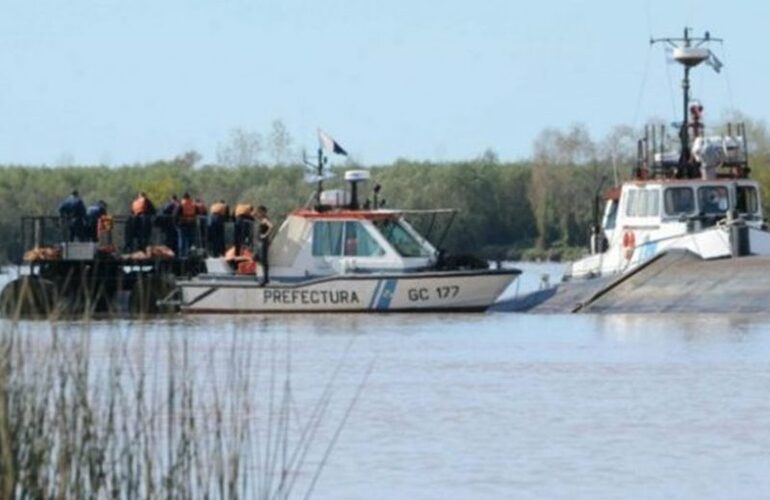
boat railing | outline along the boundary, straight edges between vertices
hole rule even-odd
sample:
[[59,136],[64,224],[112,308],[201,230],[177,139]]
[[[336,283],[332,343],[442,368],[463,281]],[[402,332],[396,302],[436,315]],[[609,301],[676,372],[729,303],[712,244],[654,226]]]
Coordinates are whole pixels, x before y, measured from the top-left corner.
[[[112,215],[109,230],[99,230],[87,217],[78,220],[56,216],[21,216],[19,251],[11,260],[21,263],[25,252],[35,249],[61,250],[66,244],[79,243],[94,243],[95,247],[107,252],[117,254],[127,254],[145,249],[136,247],[136,240],[131,233],[142,229],[130,226],[136,219],[126,215]],[[157,215],[144,220],[147,245],[153,247],[170,246],[170,237],[178,243],[178,235],[175,218],[168,215]],[[198,257],[214,254],[209,244],[207,216],[198,216],[192,233],[190,246]],[[224,226],[224,237],[227,248],[233,244],[234,236],[233,220],[226,220]],[[247,247],[251,247],[254,240],[253,236],[245,242]]]
[[[645,125],[644,135],[637,143],[637,160],[633,175],[637,179],[660,178],[696,178],[702,176],[702,169],[708,167],[688,153],[688,158],[683,158],[678,144],[673,144],[666,125]],[[701,128],[692,140],[701,138],[707,141],[711,139],[718,139],[722,141],[719,161],[714,167],[718,178],[746,178],[750,172],[746,129],[744,123],[727,123],[725,128],[720,135],[713,137],[704,137]]]

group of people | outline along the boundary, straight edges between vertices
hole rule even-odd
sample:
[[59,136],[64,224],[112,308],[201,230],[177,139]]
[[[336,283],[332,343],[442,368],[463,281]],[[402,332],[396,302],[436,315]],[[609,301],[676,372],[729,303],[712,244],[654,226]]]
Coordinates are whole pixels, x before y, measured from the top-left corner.
[[[268,248],[273,226],[265,206],[255,206],[245,203],[237,204],[232,212],[224,200],[217,201],[209,207],[200,199],[195,199],[187,192],[180,198],[175,194],[158,210],[145,192],[139,192],[131,204],[131,214],[126,222],[124,251],[129,252],[146,249],[151,240],[153,226],[160,228],[164,236],[164,244],[179,257],[186,258],[197,241],[205,242],[209,256],[222,257],[226,251],[226,221],[234,221],[233,242],[235,256],[241,256],[245,249],[259,243],[259,256],[264,272],[264,282],[268,279],[267,272]],[[70,241],[98,241],[98,220],[107,214],[107,204],[101,200],[87,208],[75,189],[60,205],[59,214],[68,224]]]
[[78,190],[73,190],[69,196],[61,203],[58,209],[59,216],[65,221],[68,233],[68,241],[72,242],[77,241],[81,242],[94,241],[98,241],[98,232],[99,222],[103,216],[107,216],[107,205],[102,199],[87,207],[82,199],[80,198]]

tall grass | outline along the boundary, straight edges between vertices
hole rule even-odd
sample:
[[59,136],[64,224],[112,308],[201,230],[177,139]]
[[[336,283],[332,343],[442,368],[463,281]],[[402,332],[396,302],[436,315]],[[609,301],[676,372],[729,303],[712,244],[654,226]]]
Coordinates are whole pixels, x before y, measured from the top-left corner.
[[191,342],[182,328],[170,326],[168,322],[131,324],[128,334],[94,334],[94,323],[22,323],[7,320],[0,331],[0,498],[150,498],[244,498],[283,499],[310,496],[333,448],[366,383],[372,367],[364,368],[342,404],[332,403],[349,357],[350,344],[340,357],[329,378],[319,385],[311,405],[298,406],[292,375],[291,338],[235,328],[207,342]]

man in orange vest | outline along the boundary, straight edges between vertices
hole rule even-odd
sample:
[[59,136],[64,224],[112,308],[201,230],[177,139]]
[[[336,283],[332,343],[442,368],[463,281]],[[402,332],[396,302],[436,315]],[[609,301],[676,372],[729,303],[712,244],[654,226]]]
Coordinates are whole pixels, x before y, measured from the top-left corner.
[[228,216],[229,208],[223,199],[212,204],[209,211],[207,233],[209,249],[211,256],[219,257],[225,254],[225,221]]
[[140,250],[144,251],[149,244],[151,239],[152,225],[152,218],[155,213],[155,207],[144,191],[139,193],[132,203],[131,208],[131,216],[127,221],[125,230],[126,238],[125,246],[127,251]]
[[179,237],[179,256],[183,258],[187,257],[192,246],[195,240],[196,227],[198,211],[195,201],[191,198],[190,194],[185,192],[177,208],[176,218]]

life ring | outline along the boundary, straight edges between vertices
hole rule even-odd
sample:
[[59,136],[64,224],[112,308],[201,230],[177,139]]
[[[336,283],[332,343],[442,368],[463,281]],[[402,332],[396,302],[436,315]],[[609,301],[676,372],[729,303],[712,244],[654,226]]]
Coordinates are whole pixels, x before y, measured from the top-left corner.
[[626,230],[623,235],[622,245],[624,249],[624,255],[627,260],[630,260],[633,255],[636,245],[634,232],[630,230]]

